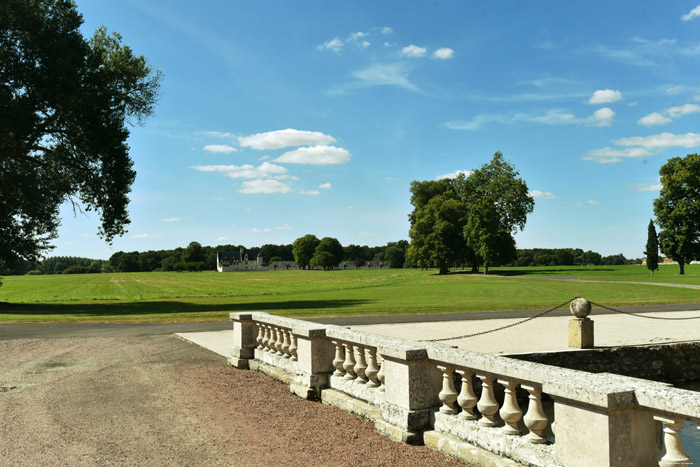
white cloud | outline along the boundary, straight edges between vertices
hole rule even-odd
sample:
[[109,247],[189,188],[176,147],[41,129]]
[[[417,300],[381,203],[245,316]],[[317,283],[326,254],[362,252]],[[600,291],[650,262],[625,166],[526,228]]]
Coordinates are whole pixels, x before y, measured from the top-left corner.
[[694,8],[688,13],[681,16],[681,20],[684,21],[688,21],[697,17],[700,16],[700,5],[699,5]]
[[321,51],[328,50],[332,51],[336,53],[343,49],[344,45],[343,41],[337,37],[317,46],[317,50]]
[[426,48],[417,46],[412,44],[411,45],[404,47],[401,52],[404,56],[415,58],[418,58],[424,56],[427,50]]
[[449,173],[441,175],[436,176],[435,178],[436,180],[447,179],[456,179],[458,176],[463,174],[466,178],[467,177],[473,172],[466,170],[456,170],[456,171]]
[[616,113],[612,109],[605,107],[600,109],[596,110],[590,118],[590,120],[594,125],[599,126],[609,126],[612,124],[612,120]]
[[238,149],[229,145],[220,145],[213,144],[209,145],[205,145],[204,150],[209,152],[227,154],[233,152],[237,152]]
[[667,94],[672,95],[678,94],[684,91],[685,88],[682,86],[674,86],[672,87],[667,89],[666,92]]
[[318,186],[320,187],[318,188],[323,189],[331,189],[332,187],[331,183],[324,183]]
[[658,183],[654,184],[634,184],[633,187],[634,185],[636,191],[647,192],[656,191],[660,191],[662,187],[662,183]]
[[220,236],[215,239],[215,241],[227,241],[230,239],[224,236]]
[[160,220],[163,222],[178,222],[182,221],[182,218],[176,217],[169,217],[171,218],[166,218]]
[[656,112],[647,115],[641,118],[637,121],[638,124],[644,126],[653,126],[662,125],[667,123],[672,120]]
[[639,146],[646,149],[655,150],[659,150],[670,147],[683,147],[687,148],[700,146],[700,134],[692,133],[681,134],[662,133],[660,134],[643,137],[632,137],[613,140],[616,145],[623,146]]
[[393,29],[389,27],[385,27],[381,28],[381,33],[384,34],[391,34],[393,33]]
[[289,224],[285,224],[280,226],[275,227],[276,230],[291,230],[293,229]]
[[588,104],[595,104],[610,103],[618,101],[622,99],[622,95],[620,91],[614,90],[607,89],[603,90],[598,90],[594,92],[593,96],[589,99]]
[[432,57],[432,58],[437,59],[449,59],[453,58],[454,52],[454,50],[450,48],[439,48],[433,52]]
[[267,228],[262,229],[254,228],[250,230],[249,231],[249,232],[254,233],[266,233],[271,232],[271,229]]
[[479,130],[485,123],[496,122],[506,123],[510,118],[502,115],[484,114],[476,115],[471,121],[464,121],[446,122],[445,126],[454,130]]
[[380,234],[376,232],[358,232],[356,235],[360,237],[370,237],[377,236]]
[[260,179],[256,180],[244,181],[238,191],[245,194],[263,194],[284,193],[288,193],[292,191],[291,187],[287,184],[276,180],[263,180]]
[[267,162],[263,162],[260,166],[255,166],[247,164],[241,166],[231,165],[217,165],[193,166],[194,169],[203,172],[220,172],[224,173],[231,178],[246,178],[250,179],[257,178],[268,178],[272,177],[279,178],[290,178],[287,175],[287,169],[281,166]]
[[239,137],[239,144],[244,147],[259,150],[276,149],[293,146],[328,144],[335,142],[337,140],[330,135],[326,135],[320,132],[306,131],[291,129],[280,130]]
[[408,69],[405,64],[397,63],[392,64],[376,64],[364,69],[353,72],[353,76],[360,80],[360,84],[369,86],[394,85],[408,90],[417,91],[420,89],[408,80]]
[[544,192],[537,190],[533,190],[527,194],[533,198],[552,199],[556,199],[559,197],[558,196],[550,192]]
[[586,203],[586,204],[591,205],[598,205],[601,203],[598,201],[592,200],[588,200]]
[[283,154],[274,161],[276,162],[302,164],[315,164],[319,165],[342,164],[349,162],[351,158],[351,154],[347,150],[333,146],[329,146],[317,145],[318,146],[305,147],[290,151]]
[[686,105],[672,107],[665,109],[663,112],[671,118],[678,118],[689,114],[694,113],[700,112],[700,106],[693,104],[684,104]]
[[320,194],[321,193],[317,190],[302,190],[301,189],[300,194],[304,195],[308,195],[315,196]]
[[543,115],[532,115],[521,113],[516,114],[513,118],[514,121],[526,121],[553,125],[578,123],[576,117],[572,114],[556,109],[550,109]]
[[205,134],[209,136],[219,137],[222,138],[232,138],[236,136],[231,133],[227,132],[211,131],[205,131],[201,132],[197,132],[200,133]]
[[602,164],[605,163],[614,163],[622,161],[625,158],[632,158],[645,157],[653,155],[653,151],[645,148],[635,147],[620,149],[605,147],[606,148],[594,149],[588,152],[582,159]]
[[138,239],[159,238],[163,237],[163,234],[134,234],[136,235],[132,235],[132,238]]

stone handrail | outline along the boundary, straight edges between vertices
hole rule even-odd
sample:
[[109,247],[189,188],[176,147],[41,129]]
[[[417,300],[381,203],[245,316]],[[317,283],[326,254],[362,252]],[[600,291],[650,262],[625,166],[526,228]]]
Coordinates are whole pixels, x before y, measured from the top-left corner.
[[[230,363],[236,367],[258,369],[287,382],[293,392],[301,397],[332,403],[338,397],[348,397],[367,408],[350,411],[374,419],[378,430],[394,439],[406,442],[429,442],[429,438],[446,434],[526,465],[657,465],[659,457],[659,422],[663,423],[665,453],[660,465],[688,464],[679,435],[679,426],[686,421],[700,421],[700,394],[670,387],[666,384],[605,373],[596,374],[453,348],[439,344],[392,338],[331,325],[325,325],[260,313],[232,313],[234,341]],[[543,393],[553,400],[554,416],[548,418],[542,406]],[[527,408],[518,403],[518,388],[527,401]],[[556,435],[553,445],[550,431]]]

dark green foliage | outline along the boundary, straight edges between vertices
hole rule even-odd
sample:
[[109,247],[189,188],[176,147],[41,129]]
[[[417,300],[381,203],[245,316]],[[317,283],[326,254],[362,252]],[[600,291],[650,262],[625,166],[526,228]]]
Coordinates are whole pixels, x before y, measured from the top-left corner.
[[310,262],[315,252],[316,247],[320,242],[316,236],[312,234],[308,234],[296,239],[293,244],[293,253],[295,261],[300,269],[305,269],[310,266]]
[[654,212],[661,230],[658,235],[659,247],[664,254],[680,264],[680,274],[684,274],[684,265],[700,257],[700,156],[696,154],[690,154],[683,158],[677,157],[669,159],[667,163],[662,166],[659,172],[662,186],[659,197],[654,200]]
[[647,267],[651,272],[653,276],[654,271],[658,270],[659,264],[658,239],[656,230],[654,224],[652,220],[650,220],[648,228],[648,237],[645,250],[646,262]]
[[0,260],[12,266],[22,260],[36,260],[51,247],[59,222],[59,206],[68,200],[100,215],[101,223],[98,233],[110,243],[114,237],[123,234],[128,223],[128,196],[135,174],[126,141],[130,133],[126,126],[130,121],[141,122],[153,112],[161,79],[160,73],[153,70],[142,56],[136,56],[117,34],[109,34],[101,27],[89,41],[80,33],[82,18],[73,2],[62,0],[3,0],[0,4],[0,181]]
[[323,237],[314,250],[314,254],[310,261],[310,265],[313,267],[319,266],[327,270],[331,269],[339,265],[343,259],[344,253],[343,247],[336,238],[328,237]]

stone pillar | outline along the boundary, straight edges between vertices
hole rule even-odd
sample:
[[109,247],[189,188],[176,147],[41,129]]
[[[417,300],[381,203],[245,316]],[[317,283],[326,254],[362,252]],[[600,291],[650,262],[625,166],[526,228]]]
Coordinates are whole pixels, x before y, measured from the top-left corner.
[[587,317],[591,311],[591,305],[586,299],[578,298],[571,302],[570,306],[570,310],[574,318],[569,322],[568,337],[568,345],[570,348],[589,349],[594,347],[594,322]]
[[311,328],[305,327],[298,329],[293,327],[292,332],[297,338],[297,371],[293,382],[290,386],[290,390],[299,397],[309,400],[320,400],[322,390],[328,387],[330,377],[335,369],[333,363],[335,352],[335,345],[326,336],[326,328]]
[[251,313],[231,313],[230,317],[233,323],[233,341],[232,354],[228,359],[228,363],[233,366],[240,369],[248,369],[248,360],[253,359],[255,349],[257,345],[256,337],[258,333],[255,322]]
[[421,444],[423,431],[430,428],[431,411],[441,405],[438,396],[442,387],[442,373],[435,364],[428,360],[427,351],[422,345],[415,345],[378,347],[378,352],[383,358],[381,370],[384,374],[385,401],[381,404],[382,418],[374,424],[379,432],[396,441],[412,444]]

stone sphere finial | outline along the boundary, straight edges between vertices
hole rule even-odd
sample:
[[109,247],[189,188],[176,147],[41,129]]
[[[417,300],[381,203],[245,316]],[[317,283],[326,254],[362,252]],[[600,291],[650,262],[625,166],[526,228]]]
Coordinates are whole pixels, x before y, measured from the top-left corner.
[[591,312],[591,305],[589,301],[583,298],[575,298],[570,304],[570,312],[577,318],[586,318]]

